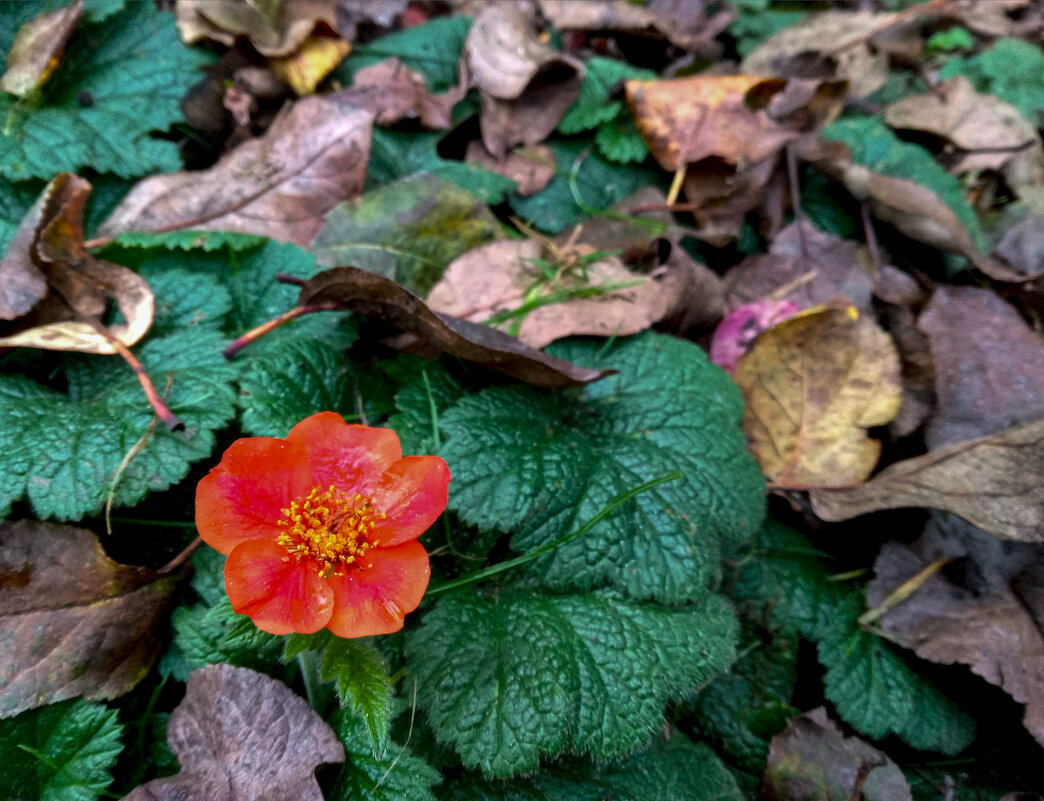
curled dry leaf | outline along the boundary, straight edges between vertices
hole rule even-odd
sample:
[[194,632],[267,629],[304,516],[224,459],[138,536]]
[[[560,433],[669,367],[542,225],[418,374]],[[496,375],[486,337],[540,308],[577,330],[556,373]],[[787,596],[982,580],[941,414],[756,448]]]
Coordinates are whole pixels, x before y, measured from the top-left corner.
[[1042,156],[1041,140],[1034,126],[1023,117],[1015,107],[992,95],[978,93],[966,77],[956,76],[923,94],[906,97],[888,107],[884,115],[885,121],[894,128],[928,132],[943,139],[960,152],[949,168],[956,174],[989,169],[999,170],[1014,158],[1026,155],[1040,160]]
[[[124,345],[134,344],[147,332],[153,320],[154,298],[146,281],[127,268],[92,258],[84,246],[83,211],[92,187],[85,179],[63,172],[49,184],[21,224],[0,265],[3,289],[0,293],[0,318],[17,321],[1,330],[0,347],[33,347],[54,350],[109,354],[117,352],[112,337]],[[110,299],[114,299],[125,319],[104,329],[108,335],[99,330]]]
[[865,434],[869,427],[887,424],[898,414],[901,398],[898,357],[889,336],[849,304],[841,302],[807,311],[790,318],[763,333],[739,361],[732,376],[745,397],[744,427],[752,452],[766,477],[778,486],[797,488],[852,485],[867,479],[877,462],[882,445]]
[[1023,38],[1030,40],[1038,36],[1044,28],[1044,12],[1035,0],[991,0],[985,3],[978,0],[951,0],[940,5],[936,11],[939,17],[952,20],[981,35],[991,38],[1010,37]]
[[293,52],[312,34],[319,23],[323,23],[332,31],[336,30],[336,0],[178,0],[175,6],[178,28],[184,43],[192,44],[203,39],[214,40],[231,47],[237,35],[247,36],[257,51],[266,56],[284,56]]
[[476,164],[506,177],[516,182],[518,195],[528,196],[538,193],[550,183],[556,172],[556,163],[554,152],[547,145],[536,145],[529,148],[513,150],[502,159],[495,158],[486,148],[480,140],[474,140],[468,144],[465,157],[467,163]]
[[369,155],[373,113],[320,96],[301,99],[277,119],[263,137],[243,143],[208,170],[157,175],[137,183],[101,227],[100,234],[111,237],[127,231],[168,231],[187,228],[259,234],[307,246],[322,226],[324,215],[336,204],[361,194]]
[[8,717],[38,706],[80,696],[90,699],[111,699],[129,691],[146,675],[160,645],[155,633],[177,578],[141,568],[120,565],[107,557],[94,534],[83,529],[35,521],[0,524],[0,644],[4,657],[0,665],[0,717]]
[[987,435],[1044,417],[1044,343],[1015,310],[990,290],[971,287],[939,286],[918,321],[919,328],[927,336],[935,367],[936,409],[927,423],[926,442],[930,449]]
[[445,129],[451,126],[453,106],[462,99],[467,87],[461,86],[440,94],[432,94],[427,88],[425,76],[407,67],[397,58],[390,58],[356,72],[352,87],[334,95],[350,105],[368,109],[376,115],[375,123],[383,126],[392,125],[404,119],[418,119],[424,127],[431,129]]
[[[1028,559],[1025,568],[1007,581],[983,592],[959,586],[940,573],[935,573],[909,598],[880,618],[880,626],[892,639],[912,649],[919,657],[941,664],[966,664],[976,674],[1005,691],[1016,701],[1025,705],[1024,726],[1037,741],[1044,746],[1044,644],[1039,621],[1044,619],[1044,572],[1039,554]],[[924,554],[895,542],[885,544],[875,564],[876,577],[869,586],[868,599],[870,605],[875,608],[892,592],[939,556],[928,548]]]
[[493,3],[483,7],[477,15],[465,43],[464,58],[472,85],[480,90],[480,126],[482,139],[488,151],[497,158],[503,158],[509,149],[519,144],[530,146],[541,143],[555,128],[577,97],[584,73],[582,62],[557,52],[539,39],[529,17],[514,3]]
[[918,457],[894,463],[869,482],[860,486],[840,490],[818,489],[811,492],[812,508],[820,518],[829,521],[845,520],[876,510],[909,507],[924,507],[948,511],[958,515],[979,528],[1001,538],[1019,541],[1044,541],[1044,419],[990,436],[947,446]]
[[856,737],[845,737],[837,726],[828,717],[824,708],[820,707],[788,721],[787,729],[772,739],[761,797],[790,801],[838,801],[842,799],[864,799],[868,801],[913,801],[911,790],[900,768],[883,753]]
[[180,761],[181,771],[174,776],[153,780],[134,789],[123,801],[322,801],[323,795],[313,772],[320,764],[345,762],[345,750],[335,733],[304,700],[280,682],[251,670],[223,664],[198,668],[188,678],[185,698],[170,716],[166,732],[170,750]]
[[761,299],[742,305],[725,315],[714,332],[709,351],[709,355],[711,362],[731,373],[739,359],[745,354],[760,334],[802,310],[798,305],[788,300]]
[[83,0],[76,0],[71,4],[36,16],[23,25],[16,35],[7,59],[7,68],[0,80],[0,90],[22,98],[28,97],[45,84],[60,63],[66,44],[83,16]]
[[584,385],[614,372],[583,368],[529,347],[514,337],[491,328],[433,312],[420,299],[389,279],[355,267],[336,267],[317,274],[302,286],[298,306],[310,306],[326,304],[370,315],[412,334],[436,349],[502,372],[537,386],[558,387]]
[[327,35],[311,35],[305,39],[293,53],[287,55],[270,57],[269,64],[274,73],[300,96],[312,95],[318,86],[351,52],[351,45],[340,38]]
[[539,0],[539,10],[556,30],[607,31],[636,34],[643,36],[658,35],[677,47],[709,59],[715,59],[720,53],[720,45],[714,39],[734,21],[735,15],[730,9],[719,9],[712,15],[707,14],[707,4],[692,0],[656,0],[646,5],[638,5],[622,0]]
[[859,98],[868,96],[884,85],[888,76],[888,56],[872,46],[873,35],[884,31],[895,18],[895,14],[866,11],[827,11],[808,15],[804,20],[781,30],[760,43],[741,63],[740,68],[745,75],[774,75],[848,79],[852,96]]

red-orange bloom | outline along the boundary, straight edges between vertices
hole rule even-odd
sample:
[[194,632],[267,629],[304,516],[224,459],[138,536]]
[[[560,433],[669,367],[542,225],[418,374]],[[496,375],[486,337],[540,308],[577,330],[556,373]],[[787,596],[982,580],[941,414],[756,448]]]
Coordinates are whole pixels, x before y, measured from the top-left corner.
[[356,637],[388,633],[402,629],[404,616],[418,607],[430,577],[428,555],[416,539],[430,527],[446,506],[450,471],[442,459],[432,456],[402,456],[399,440],[392,430],[347,424],[337,413],[323,412],[297,423],[286,439],[258,437],[236,440],[196,489],[196,522],[202,539],[227,557],[225,571],[226,587],[235,612],[250,616],[259,629],[275,634],[312,633],[326,627],[340,637]]

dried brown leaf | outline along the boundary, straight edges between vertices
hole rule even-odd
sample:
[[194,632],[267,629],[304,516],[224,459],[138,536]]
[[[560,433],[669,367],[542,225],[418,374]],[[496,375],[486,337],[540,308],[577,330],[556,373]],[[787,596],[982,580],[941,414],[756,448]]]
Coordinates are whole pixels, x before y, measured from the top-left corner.
[[535,385],[550,387],[576,386],[592,382],[613,372],[583,368],[526,346],[516,338],[491,328],[432,311],[420,299],[389,279],[355,267],[335,267],[318,274],[302,286],[298,306],[329,304],[375,317],[412,334],[439,350],[502,372]]
[[864,799],[868,801],[913,801],[911,790],[900,768],[883,753],[857,737],[845,737],[837,726],[828,717],[824,708],[820,707],[789,720],[786,730],[772,739],[761,797],[787,801],[840,801],[844,799]]
[[67,43],[83,16],[83,0],[76,0],[67,6],[38,15],[23,25],[16,35],[7,59],[7,68],[0,80],[0,90],[25,99],[40,88],[50,77],[59,65]]
[[83,529],[35,521],[0,524],[0,648],[5,656],[0,663],[0,717],[8,717],[31,708],[69,698],[111,699],[131,690],[146,674],[160,646],[155,633],[177,579],[145,569],[121,565],[107,558],[94,534]]
[[865,480],[876,465],[882,445],[866,436],[867,428],[888,423],[898,414],[901,397],[898,357],[889,336],[847,302],[816,308],[791,317],[762,334],[739,361],[732,376],[745,398],[744,426],[752,452],[766,477],[778,486],[797,488],[852,485]]
[[232,47],[237,35],[247,36],[257,51],[266,56],[285,56],[296,50],[315,29],[318,23],[323,23],[332,31],[336,30],[336,0],[178,0],[175,6],[178,28],[184,43],[191,44],[206,38]]
[[344,748],[334,732],[305,701],[280,682],[252,670],[226,665],[211,665],[196,670],[189,676],[185,698],[170,716],[166,733],[170,749],[182,765],[180,774],[155,780],[135,788],[123,801],[323,801],[323,795],[313,773],[320,764],[345,762]]
[[465,43],[464,58],[472,85],[480,90],[480,126],[482,139],[488,151],[497,158],[503,158],[509,149],[519,144],[531,146],[541,143],[555,128],[577,97],[584,73],[582,62],[557,52],[540,40],[529,17],[514,4],[496,3],[485,6],[477,15]]
[[971,287],[939,286],[918,322],[919,329],[927,335],[935,367],[936,410],[927,423],[926,442],[930,449],[977,438],[1044,417],[1044,343],[1013,308],[989,290]]
[[473,140],[467,147],[465,161],[470,164],[476,164],[517,182],[517,191],[519,195],[528,196],[538,193],[550,183],[556,172],[556,161],[553,151],[547,145],[537,145],[523,150],[517,149],[509,153],[502,159],[498,159],[489,152],[480,140]]
[[111,237],[126,231],[165,231],[187,228],[259,234],[307,246],[321,228],[325,213],[342,201],[355,198],[361,193],[369,155],[373,114],[322,95],[299,100],[271,126],[263,137],[243,143],[208,170],[170,173],[146,178],[134,187],[101,227],[100,234]]
[[1019,541],[1044,541],[1044,420],[986,437],[943,447],[922,456],[898,462],[890,466],[868,483],[848,489],[818,489],[811,492],[812,509],[824,521],[846,520],[876,510],[909,507],[924,507],[948,511],[958,515],[979,528],[1001,538]]
[[397,58],[390,58],[358,71],[350,88],[334,95],[349,104],[370,110],[376,115],[375,122],[379,125],[388,126],[405,119],[418,119],[424,127],[431,129],[446,129],[452,124],[452,108],[466,94],[466,87],[461,86],[440,94],[432,94],[427,88],[425,76],[407,67]]

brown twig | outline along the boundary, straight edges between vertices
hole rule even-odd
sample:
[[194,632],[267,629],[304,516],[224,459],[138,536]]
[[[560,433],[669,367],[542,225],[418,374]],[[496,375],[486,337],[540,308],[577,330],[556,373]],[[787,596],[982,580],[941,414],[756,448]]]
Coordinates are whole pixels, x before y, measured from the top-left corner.
[[785,155],[791,199],[793,209],[797,226],[800,250],[803,258],[808,260],[809,256],[804,227],[807,221],[800,201],[800,187],[796,156],[792,147],[788,144],[785,149]]
[[185,428],[184,422],[168,408],[165,402],[160,397],[143,366],[126,345],[117,338],[103,325],[99,321],[89,319],[85,321],[95,329],[132,368],[151,406],[171,431],[179,431]]
[[297,306],[249,331],[239,337],[223,350],[223,354],[226,359],[231,359],[242,349],[266,334],[299,317],[317,312],[334,310],[338,308],[338,304],[330,302],[308,306]]
[[294,285],[299,287],[304,286],[307,282],[307,280],[287,273],[279,272],[275,276],[277,283]]
[[861,215],[867,243],[875,268],[875,273],[879,273],[883,263],[875,231],[872,222],[869,203],[865,200],[861,205]]
[[164,566],[157,571],[159,574],[164,575],[171,573],[187,561],[203,542],[198,535],[191,543]]

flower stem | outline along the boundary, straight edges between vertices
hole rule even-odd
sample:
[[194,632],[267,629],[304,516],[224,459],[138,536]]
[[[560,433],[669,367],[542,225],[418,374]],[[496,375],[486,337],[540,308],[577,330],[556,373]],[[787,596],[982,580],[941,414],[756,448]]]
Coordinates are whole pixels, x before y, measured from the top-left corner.
[[435,596],[485,579],[504,571],[527,563],[579,538],[625,503],[637,496],[661,484],[681,478],[683,474],[678,470],[637,486],[616,497],[579,528],[564,536],[512,559],[507,560],[437,585],[428,589],[425,597]]

